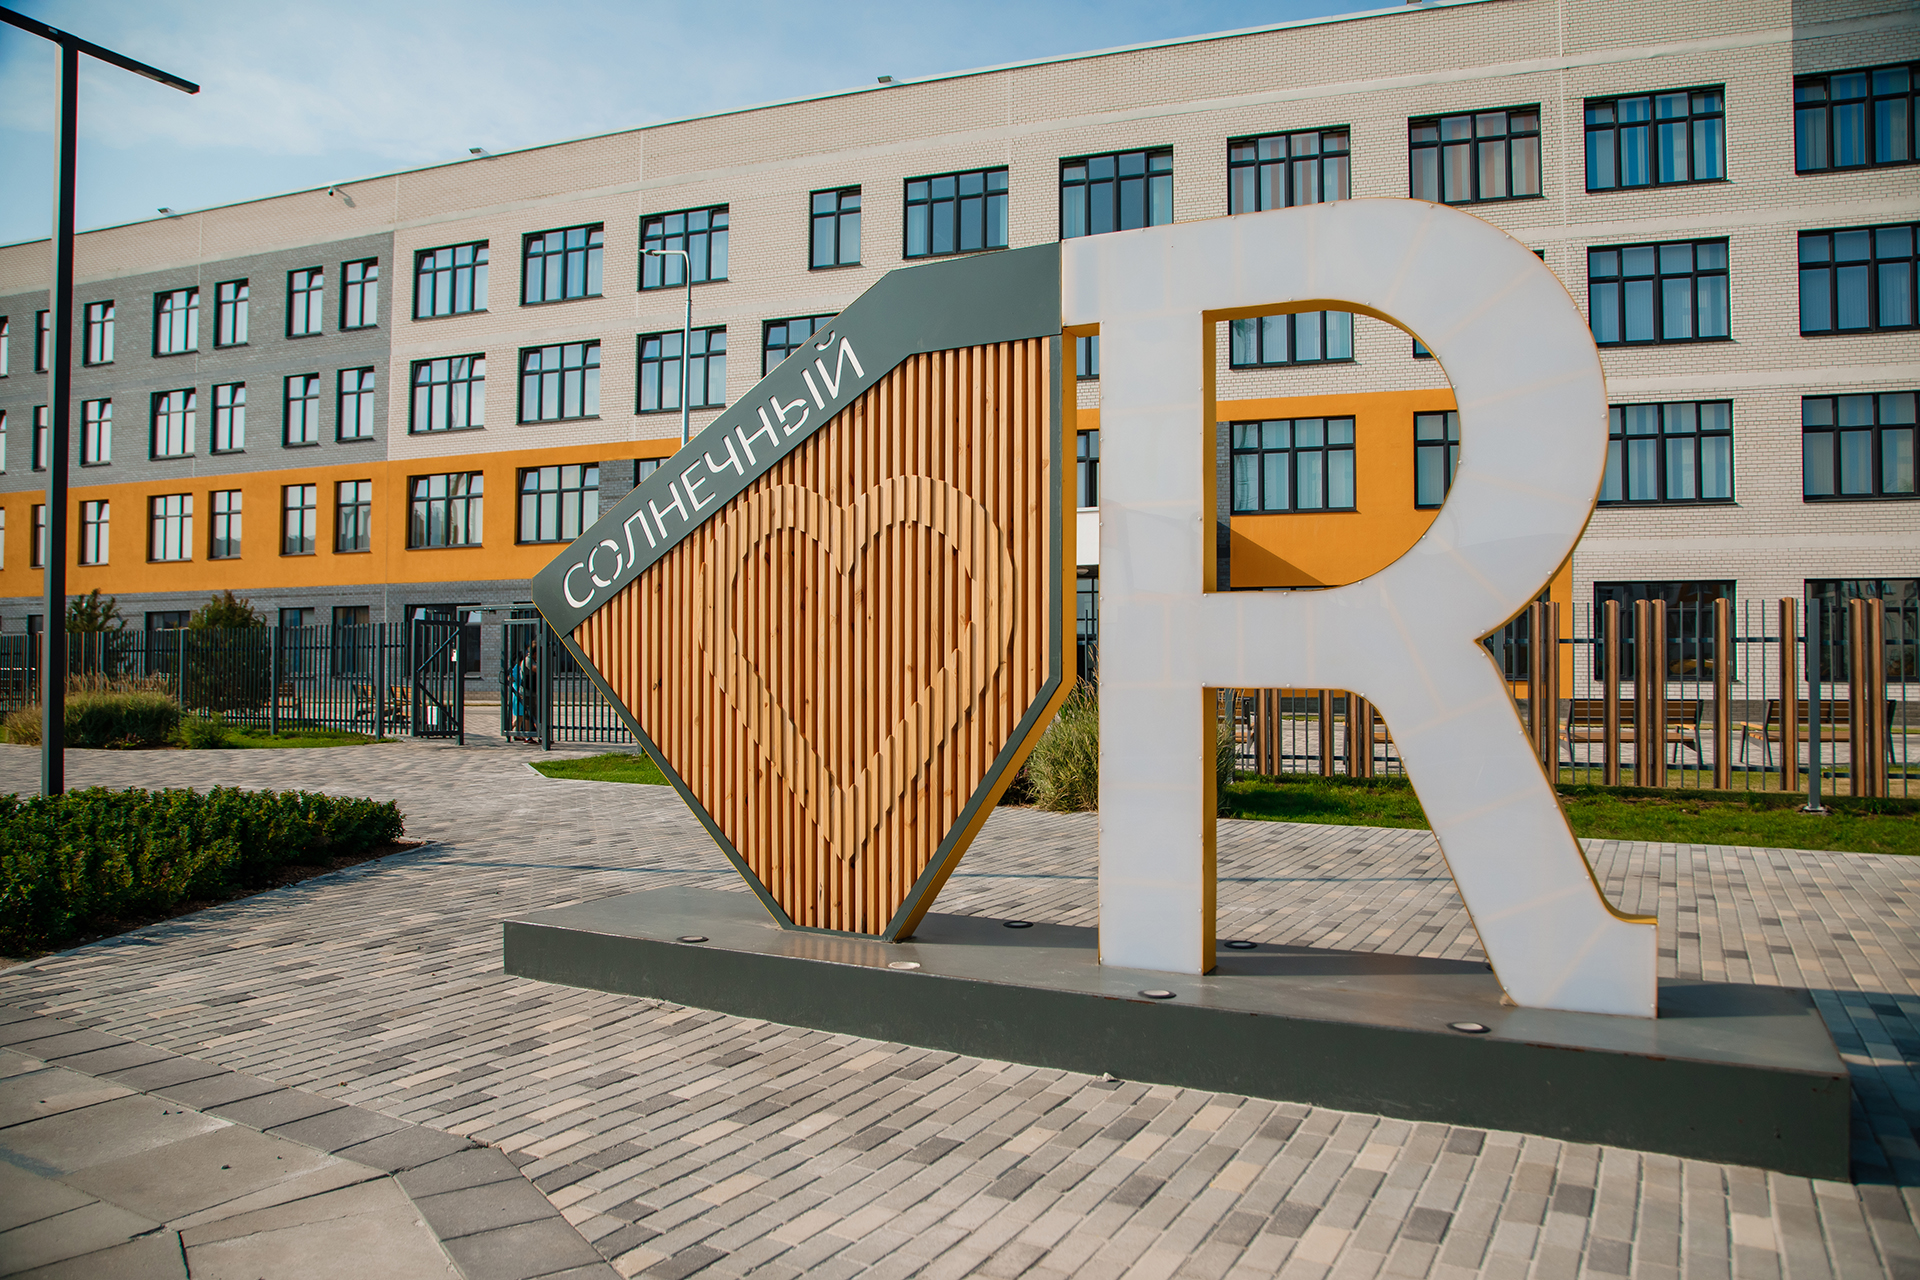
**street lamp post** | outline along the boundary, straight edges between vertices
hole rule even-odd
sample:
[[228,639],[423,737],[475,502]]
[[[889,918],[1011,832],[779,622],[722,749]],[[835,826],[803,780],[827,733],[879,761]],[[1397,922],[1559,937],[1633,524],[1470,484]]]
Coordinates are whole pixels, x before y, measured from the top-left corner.
[[682,256],[685,288],[685,312],[681,361],[681,380],[680,393],[682,424],[682,446],[690,442],[690,382],[692,290],[691,261],[689,251],[674,249],[645,249],[646,256],[663,257],[673,255]]
[[49,305],[47,488],[44,618],[41,676],[42,717],[42,793],[50,797],[64,791],[64,707],[67,672],[66,579],[68,478],[73,322],[72,308],[79,55],[83,53],[192,95],[200,92],[197,85],[10,10],[0,8],[0,20],[61,46],[61,73],[58,94],[57,165],[52,236],[53,258]]

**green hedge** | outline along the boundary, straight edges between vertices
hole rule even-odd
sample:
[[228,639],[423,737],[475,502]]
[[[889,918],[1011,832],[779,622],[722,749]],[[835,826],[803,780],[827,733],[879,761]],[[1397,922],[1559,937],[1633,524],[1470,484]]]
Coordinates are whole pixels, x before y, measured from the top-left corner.
[[[77,691],[67,695],[64,716],[66,746],[81,748],[164,746],[172,742],[181,725],[182,711],[178,702],[166,692],[136,691]],[[5,720],[10,740],[18,744],[39,744],[42,712],[38,705],[17,710]]]
[[93,923],[163,912],[187,900],[225,896],[242,887],[261,884],[272,869],[313,856],[353,855],[399,838],[404,822],[396,804],[302,792],[249,791],[244,789],[121,791],[93,788],[49,798],[0,795],[0,951],[12,954],[57,946]]

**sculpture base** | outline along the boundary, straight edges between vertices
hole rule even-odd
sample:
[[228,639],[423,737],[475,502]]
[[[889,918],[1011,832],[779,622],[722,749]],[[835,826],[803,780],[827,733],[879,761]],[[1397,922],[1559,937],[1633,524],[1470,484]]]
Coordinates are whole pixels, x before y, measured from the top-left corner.
[[[1658,1020],[1504,1007],[1495,976],[1479,963],[1276,946],[1219,951],[1216,972],[1200,977],[1101,966],[1095,929],[1043,924],[1013,930],[998,919],[930,914],[908,943],[779,928],[750,893],[670,887],[510,919],[504,927],[505,971],[516,976],[665,1000],[747,1017],[1026,1064],[1441,1123],[1503,1129],[1846,1181],[1849,1174],[1850,1078],[1811,999],[1800,990],[1690,981],[1661,982]],[[1481,1035],[1450,1029],[1461,1022],[1487,1026]],[[1147,998],[1142,990],[1172,991],[1172,999]]]

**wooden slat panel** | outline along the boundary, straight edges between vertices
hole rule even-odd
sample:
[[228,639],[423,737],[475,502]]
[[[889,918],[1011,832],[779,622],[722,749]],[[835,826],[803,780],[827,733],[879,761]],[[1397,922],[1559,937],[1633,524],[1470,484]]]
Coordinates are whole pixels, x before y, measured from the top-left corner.
[[881,934],[1048,678],[1050,497],[1059,484],[1050,469],[1047,340],[1035,339],[918,356],[902,364],[578,627],[575,638],[753,871],[797,925]]

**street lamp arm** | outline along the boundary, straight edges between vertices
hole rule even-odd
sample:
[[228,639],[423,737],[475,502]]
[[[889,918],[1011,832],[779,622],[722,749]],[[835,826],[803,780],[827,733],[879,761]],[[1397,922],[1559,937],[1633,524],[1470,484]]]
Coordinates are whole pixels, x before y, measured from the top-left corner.
[[199,85],[90,42],[27,16],[5,8],[0,8],[0,21],[155,81],[190,94],[200,93]]

